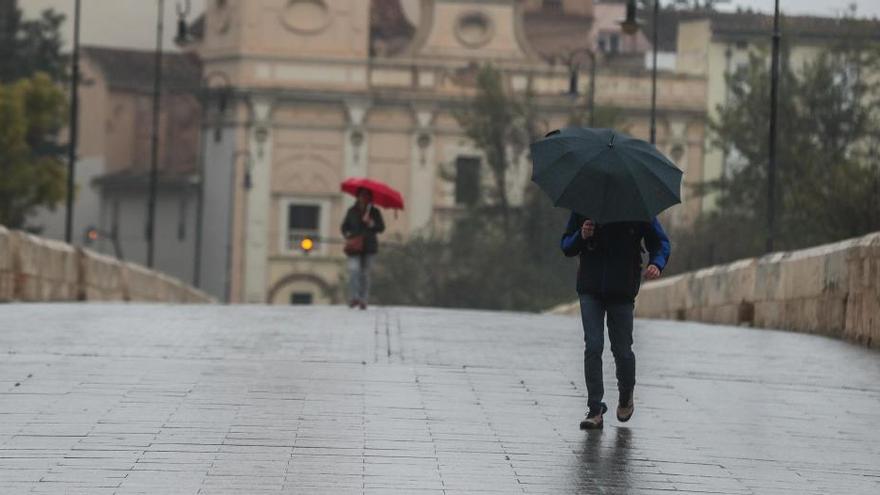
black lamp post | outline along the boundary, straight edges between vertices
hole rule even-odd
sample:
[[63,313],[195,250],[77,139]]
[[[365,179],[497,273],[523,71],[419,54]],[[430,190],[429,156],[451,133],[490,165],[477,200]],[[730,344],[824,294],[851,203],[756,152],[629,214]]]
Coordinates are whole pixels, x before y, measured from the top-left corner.
[[773,251],[775,238],[775,195],[777,148],[778,103],[780,60],[780,43],[781,37],[779,23],[780,19],[779,0],[775,0],[774,27],[772,39],[770,114],[769,142],[768,151],[769,155],[768,170],[767,236],[766,249],[768,253]]
[[75,183],[75,174],[78,138],[78,127],[79,99],[78,95],[80,76],[79,54],[80,50],[80,34],[81,0],[75,0],[74,27],[73,52],[72,56],[71,101],[69,123],[70,132],[68,150],[68,170],[66,200],[65,240],[68,244],[72,242],[73,230]]
[[[589,127],[595,127],[595,97],[597,70],[597,56],[594,50],[590,48],[582,48],[571,53],[569,62],[571,71],[569,91],[569,95],[576,96],[578,93],[578,71],[579,67],[574,62],[574,56],[579,53],[585,53],[589,56],[591,65],[590,76],[590,87],[588,96],[590,113],[589,118]],[[636,18],[637,8],[635,0],[629,0],[627,6],[625,20],[620,22],[621,28],[625,34],[632,35],[638,32],[640,26]],[[655,55],[655,67],[656,65],[656,53]]]
[[191,0],[184,0],[183,4],[179,1],[176,5],[176,9],[178,16],[178,25],[177,34],[175,40],[179,43],[185,43],[188,39],[188,24],[186,18],[189,14],[191,10]]
[[155,246],[155,220],[158,178],[159,132],[161,95],[164,24],[164,0],[158,0],[157,19],[157,31],[155,57],[152,120],[151,155],[149,182],[149,191],[146,232],[147,246],[147,266],[152,268],[154,264]]
[[575,55],[579,53],[585,53],[589,56],[591,65],[590,70],[590,84],[588,97],[589,113],[589,127],[595,127],[595,92],[597,69],[597,57],[594,51],[589,48],[582,48],[571,52],[569,61],[570,71],[569,95],[575,97],[579,94],[578,83],[579,66],[574,61]]
[[626,8],[626,16],[624,20],[620,22],[621,27],[624,33],[630,35],[636,34],[640,27],[636,17],[637,11],[636,0],[628,0]]
[[[660,5],[659,0],[655,0],[654,3],[652,22],[652,86],[650,116],[650,142],[656,145],[656,127],[657,93],[658,57],[658,21]],[[628,0],[625,19],[621,24],[622,29],[626,34],[633,35],[639,31],[640,27],[636,17],[637,7],[635,0]]]
[[659,28],[658,24],[659,10],[659,0],[655,0],[654,5],[652,25],[652,51],[652,90],[651,105],[650,128],[650,140],[651,144],[656,144],[656,122],[657,100],[657,85],[658,63],[658,36]]

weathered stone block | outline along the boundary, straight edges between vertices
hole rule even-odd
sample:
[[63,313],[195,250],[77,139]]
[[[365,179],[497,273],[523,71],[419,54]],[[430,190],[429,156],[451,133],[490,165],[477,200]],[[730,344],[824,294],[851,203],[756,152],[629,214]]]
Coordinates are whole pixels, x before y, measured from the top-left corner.
[[782,263],[789,253],[775,253],[759,258],[757,262],[755,276],[755,284],[754,297],[756,301],[773,301],[782,299],[784,296],[782,288],[782,279],[781,275],[782,267]]
[[14,297],[20,300],[32,302],[47,301],[70,301],[76,298],[78,279],[76,250],[64,243],[41,238],[22,232],[16,231],[11,233],[9,238],[14,269]]
[[10,231],[0,225],[0,302],[7,302],[14,299],[14,286],[15,282],[14,261],[14,255]]
[[124,301],[126,295],[123,275],[122,264],[119,260],[87,249],[82,249],[81,254],[83,289],[85,299],[91,301]]
[[126,276],[127,296],[127,300],[141,302],[159,302],[159,280],[155,273],[140,265],[132,263],[124,263],[124,269]]
[[880,347],[880,232],[860,238],[851,251],[847,261],[849,268],[849,287],[846,310],[846,322],[844,332],[846,338],[860,342],[872,347]]
[[636,300],[636,311],[638,316],[647,318],[666,319],[683,319],[683,313],[688,303],[693,275],[688,274],[664,278],[646,283],[642,287]]
[[41,275],[46,292],[46,300],[53,301],[73,301],[77,299],[79,290],[79,255],[76,249],[72,246],[62,242],[48,239],[39,239],[40,255],[42,260]]

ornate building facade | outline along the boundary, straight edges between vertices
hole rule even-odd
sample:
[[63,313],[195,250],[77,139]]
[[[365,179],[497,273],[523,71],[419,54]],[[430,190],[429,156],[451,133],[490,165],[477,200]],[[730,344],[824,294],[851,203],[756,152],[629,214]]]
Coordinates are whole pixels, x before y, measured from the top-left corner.
[[[644,69],[645,38],[619,33],[615,20],[623,17],[623,3],[566,0],[209,0],[204,16],[191,26],[194,36],[183,47],[200,58],[207,92],[205,114],[208,125],[203,142],[203,207],[200,287],[233,303],[328,303],[337,301],[343,258],[338,225],[352,200],[339,191],[339,183],[349,176],[367,176],[385,181],[405,194],[406,211],[386,214],[387,238],[403,239],[433,227],[449,213],[461,210],[463,181],[448,180],[448,174],[480,178],[481,154],[462,134],[453,113],[475,92],[475,71],[485,62],[502,70],[507,87],[516,92],[534,91],[543,131],[566,125],[573,106],[584,103],[569,96],[570,62],[590,50],[598,55],[596,98],[600,106],[619,108],[630,134],[647,137],[651,86],[650,73]],[[659,80],[658,146],[684,170],[687,183],[701,182],[706,110],[706,77],[664,71]],[[700,212],[701,201],[689,201],[685,189],[685,202],[664,219],[673,225],[692,222]],[[523,158],[510,178],[511,190],[521,190],[528,181],[531,166]],[[297,240],[305,235],[318,239],[317,247],[309,254],[299,251]],[[586,95],[589,84],[589,59],[580,66],[579,92]]]

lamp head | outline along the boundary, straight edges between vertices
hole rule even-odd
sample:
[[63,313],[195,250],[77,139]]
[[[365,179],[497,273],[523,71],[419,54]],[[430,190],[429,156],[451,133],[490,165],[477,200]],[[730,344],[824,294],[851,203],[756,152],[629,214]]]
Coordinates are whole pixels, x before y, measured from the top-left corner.
[[637,11],[636,0],[628,0],[626,8],[626,18],[620,22],[621,28],[624,33],[628,35],[634,35],[639,31],[640,25],[636,17]]

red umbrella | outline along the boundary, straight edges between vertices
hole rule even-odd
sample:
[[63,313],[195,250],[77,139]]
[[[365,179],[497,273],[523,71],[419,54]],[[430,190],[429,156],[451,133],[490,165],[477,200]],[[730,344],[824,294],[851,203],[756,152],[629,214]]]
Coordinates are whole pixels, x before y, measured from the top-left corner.
[[404,201],[402,195],[397,191],[386,184],[378,181],[366,178],[349,178],[342,182],[341,186],[341,190],[356,197],[360,189],[366,189],[372,192],[373,198],[373,202],[376,206],[395,209],[404,209]]

